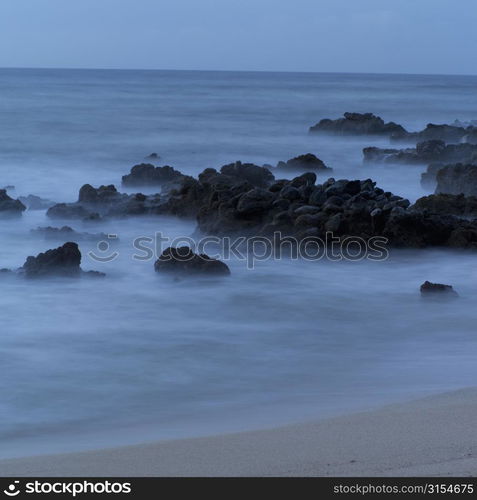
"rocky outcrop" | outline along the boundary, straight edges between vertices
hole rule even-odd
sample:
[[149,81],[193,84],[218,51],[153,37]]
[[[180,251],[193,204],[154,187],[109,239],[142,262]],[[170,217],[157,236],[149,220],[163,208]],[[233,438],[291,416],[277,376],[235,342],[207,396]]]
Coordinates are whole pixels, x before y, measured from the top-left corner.
[[420,185],[425,189],[430,191],[434,191],[436,187],[437,183],[436,177],[439,170],[446,166],[444,163],[439,162],[435,162],[428,165],[426,171],[421,174]]
[[6,189],[0,189],[0,216],[17,216],[21,215],[26,208],[24,204],[20,201],[12,198],[8,195]]
[[414,209],[432,214],[447,215],[454,215],[460,217],[477,218],[477,198],[473,196],[469,196],[467,197],[462,194],[457,195],[447,194],[435,194],[419,198],[413,206]]
[[432,140],[441,140],[447,143],[458,143],[463,142],[473,144],[477,144],[477,127],[473,126],[465,126],[441,124],[440,125],[429,123],[423,131],[415,132],[406,132],[408,131],[394,132],[391,136],[391,140],[395,141],[418,142]]
[[439,169],[436,174],[436,193],[459,194],[463,194],[466,196],[477,196],[477,164],[460,164],[448,165]]
[[457,297],[458,295],[451,285],[442,284],[438,283],[433,283],[426,281],[421,285],[420,290],[422,296],[446,296]]
[[20,196],[18,199],[20,201],[26,206],[28,210],[45,210],[56,204],[52,200],[44,199],[38,196],[31,194],[25,197]]
[[160,167],[156,167],[151,164],[143,164],[136,165],[132,167],[130,173],[122,177],[122,185],[127,187],[150,186],[161,186],[168,183],[172,183],[182,178],[183,174],[179,171],[168,165]]
[[288,160],[286,163],[282,161],[277,164],[276,168],[284,171],[301,172],[306,171],[310,171],[328,173],[332,172],[332,168],[326,166],[324,162],[313,154],[307,153]]
[[164,201],[159,194],[145,195],[140,193],[134,194],[119,193],[113,185],[106,186],[102,186],[95,188],[87,184],[80,189],[78,201],[73,203],[64,203],[56,204],[48,210],[46,215],[51,218],[68,220],[71,219],[79,219],[92,221],[101,220],[102,217],[124,217],[128,216],[154,214],[161,213],[161,205]]
[[[31,234],[42,237],[46,240],[66,240],[74,242],[85,241],[107,241],[111,238],[106,233],[98,233],[78,232],[68,226],[64,226],[60,228],[48,226],[49,227],[40,227],[31,230]],[[116,237],[114,241],[118,241]]]
[[[267,187],[275,180],[274,176],[267,168],[248,163],[243,163],[237,160],[237,162],[223,166],[220,170],[221,174],[237,181],[245,181],[256,187],[263,188]],[[211,178],[210,176],[203,176],[204,181],[209,177],[209,183]]]
[[309,129],[310,133],[329,133],[343,135],[376,135],[391,136],[391,134],[400,134],[408,132],[402,126],[392,122],[385,123],[383,119],[371,113],[352,113],[346,112],[343,117],[335,120],[327,119],[323,119],[318,123]]
[[180,247],[178,248],[168,247],[161,255],[154,265],[155,271],[159,273],[165,273],[177,277],[196,276],[200,275],[207,276],[225,276],[230,275],[230,270],[226,264],[218,259],[214,259],[204,254],[196,254],[188,247]]
[[364,161],[369,162],[421,164],[433,162],[454,162],[471,161],[475,156],[477,159],[477,145],[467,144],[454,144],[446,145],[443,141],[437,140],[431,140],[418,143],[415,148],[398,149],[390,148],[367,147],[363,149]]
[[35,257],[29,256],[19,272],[27,278],[37,278],[58,276],[67,277],[78,277],[82,275],[97,276],[104,276],[104,273],[92,272],[85,273],[80,267],[81,261],[81,253],[76,242],[68,242],[60,247],[39,254]]

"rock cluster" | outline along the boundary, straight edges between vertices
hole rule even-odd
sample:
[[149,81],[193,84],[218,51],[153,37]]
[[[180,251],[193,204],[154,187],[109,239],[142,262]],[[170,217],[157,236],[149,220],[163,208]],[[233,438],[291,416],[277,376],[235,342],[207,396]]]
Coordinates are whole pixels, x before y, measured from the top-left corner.
[[466,143],[477,144],[477,127],[472,125],[466,126],[439,124],[435,124],[429,123],[423,131],[415,132],[406,132],[408,131],[395,132],[390,136],[391,140],[398,141],[409,141],[418,142],[430,140],[441,140],[447,143],[458,143],[462,142]]
[[343,118],[333,120],[329,119],[323,119],[308,130],[312,133],[329,133],[343,135],[380,135],[389,136],[392,134],[403,134],[408,132],[402,126],[392,122],[385,123],[383,119],[371,113],[354,113],[346,112]]
[[99,220],[103,217],[121,217],[135,215],[143,215],[156,213],[160,212],[159,207],[163,201],[160,195],[156,194],[147,196],[141,193],[131,194],[119,193],[114,185],[102,186],[95,188],[87,183],[80,189],[78,201],[73,203],[60,203],[53,206],[47,211],[47,216],[54,219],[60,219],[67,220],[74,219],[91,220],[89,221]]
[[368,147],[363,149],[364,161],[369,162],[399,163],[422,164],[433,162],[455,162],[472,161],[475,157],[477,160],[477,145],[467,144],[446,144],[440,140],[431,140],[418,143],[415,148],[410,148],[400,149],[390,148]]
[[324,162],[313,154],[309,153],[300,155],[285,162],[282,161],[277,164],[276,168],[281,170],[288,171],[292,171],[297,173],[305,171],[311,171],[329,173],[332,171],[332,168],[326,166]]
[[447,194],[435,194],[423,197],[417,200],[413,207],[416,209],[430,213],[444,215],[448,214],[460,217],[477,218],[477,197],[471,196],[465,196],[462,194],[457,195]]
[[436,179],[436,193],[461,194],[468,196],[477,196],[477,164],[467,164],[457,163],[459,164],[449,165],[438,169],[435,175]]
[[172,183],[183,177],[183,174],[170,166],[155,167],[154,165],[142,163],[143,164],[136,165],[132,167],[130,173],[122,177],[122,185],[127,187],[148,186],[161,186],[168,183]]
[[20,201],[12,198],[8,195],[6,189],[0,189],[0,216],[8,216],[21,215],[26,208],[24,204]]

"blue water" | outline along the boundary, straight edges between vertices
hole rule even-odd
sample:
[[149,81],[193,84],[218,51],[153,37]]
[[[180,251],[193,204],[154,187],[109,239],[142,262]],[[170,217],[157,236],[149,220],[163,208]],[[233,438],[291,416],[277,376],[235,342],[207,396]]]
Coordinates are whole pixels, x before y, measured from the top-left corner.
[[[170,236],[192,235],[195,223],[164,217],[108,221],[92,225],[63,221],[82,231],[118,233],[120,257],[107,265],[94,262],[86,255],[92,244],[81,245],[84,268],[107,272],[106,280],[26,282],[4,279],[0,296],[1,327],[0,340],[0,456],[10,456],[76,449],[269,426],[369,407],[406,398],[475,384],[476,373],[475,299],[477,291],[474,255],[439,251],[397,252],[387,262],[298,262],[289,260],[261,262],[251,272],[243,261],[231,260],[232,278],[219,282],[173,283],[154,275],[152,262],[133,261],[132,239],[161,231]],[[12,196],[35,194],[58,201],[74,201],[82,183],[120,185],[120,177],[152,151],[162,155],[159,164],[167,164],[191,174],[237,160],[269,164],[311,151],[333,168],[335,178],[373,178],[382,187],[413,200],[425,193],[418,182],[424,166],[362,165],[361,147],[388,144],[387,139],[308,136],[307,128],[324,117],[337,117],[346,111],[371,111],[415,131],[427,124],[477,119],[477,77],[144,71],[0,70],[0,186],[15,185]],[[20,221],[0,221],[0,267],[19,267],[28,256],[55,246],[29,234],[30,228],[52,224],[43,211],[26,211]],[[454,284],[462,298],[446,305],[422,302],[417,288],[426,279]]]

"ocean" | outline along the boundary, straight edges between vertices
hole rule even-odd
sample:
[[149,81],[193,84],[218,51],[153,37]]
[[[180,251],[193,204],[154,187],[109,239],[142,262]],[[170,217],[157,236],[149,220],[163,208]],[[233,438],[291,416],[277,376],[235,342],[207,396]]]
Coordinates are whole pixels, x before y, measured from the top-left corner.
[[[0,267],[19,268],[27,257],[58,245],[30,234],[35,227],[67,224],[79,231],[117,233],[119,258],[102,264],[87,257],[93,243],[82,243],[83,268],[106,272],[104,280],[2,280],[0,344],[0,458],[72,450],[268,427],[349,412],[475,384],[477,345],[475,326],[476,268],[473,254],[447,250],[394,251],[385,262],[311,262],[286,259],[258,262],[251,271],[242,260],[229,261],[233,276],[223,281],[172,282],[154,274],[153,261],[134,261],[132,240],[160,232],[170,237],[194,235],[195,221],[163,217],[142,217],[93,223],[49,220],[43,211],[26,211],[20,220],[0,220]],[[8,192],[14,197],[33,194],[59,202],[75,201],[82,184],[114,184],[120,189],[121,177],[153,151],[162,156],[159,161],[191,175],[238,160],[269,165],[310,151],[334,169],[334,178],[373,179],[384,189],[413,200],[428,193],[418,183],[425,166],[362,164],[362,147],[389,145],[388,139],[372,137],[339,137],[308,135],[308,127],[325,117],[336,118],[346,111],[372,112],[415,131],[428,124],[477,119],[477,77],[408,75],[88,70],[40,70],[0,69],[0,186],[16,186]],[[461,298],[445,304],[421,300],[418,286],[426,280],[453,284]]]

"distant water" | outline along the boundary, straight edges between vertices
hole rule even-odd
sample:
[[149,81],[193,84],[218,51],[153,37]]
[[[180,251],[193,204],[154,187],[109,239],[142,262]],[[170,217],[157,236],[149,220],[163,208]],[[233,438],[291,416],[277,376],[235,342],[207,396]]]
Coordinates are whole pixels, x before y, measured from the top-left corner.
[[[261,427],[373,406],[405,398],[475,384],[477,349],[475,303],[477,292],[475,257],[465,253],[437,251],[396,252],[388,262],[261,262],[254,271],[247,271],[243,262],[231,261],[232,278],[219,282],[173,283],[155,275],[151,262],[133,262],[131,242],[136,236],[153,236],[158,229],[171,236],[193,234],[195,223],[165,217],[103,222],[95,225],[48,220],[43,212],[25,212],[20,221],[0,221],[0,267],[20,267],[27,256],[55,246],[30,235],[29,230],[40,225],[68,224],[81,231],[118,233],[120,257],[107,265],[93,262],[85,255],[92,245],[82,245],[84,268],[105,271],[108,278],[100,281],[2,281],[0,345],[0,456],[9,456],[128,443],[144,439],[174,437]],[[382,187],[413,200],[425,193],[418,183],[423,166],[362,166],[362,147],[389,144],[385,139],[308,136],[307,128],[324,117],[337,117],[346,111],[370,111],[414,131],[428,124],[477,119],[477,77],[145,71],[0,70],[0,186],[15,185],[12,196],[34,194],[60,201],[74,201],[82,183],[120,185],[120,177],[152,151],[162,155],[159,164],[167,164],[191,174],[237,160],[272,164],[306,152],[313,152],[333,168],[335,178],[373,178]],[[454,284],[462,298],[446,305],[422,302],[417,287],[426,279]]]

